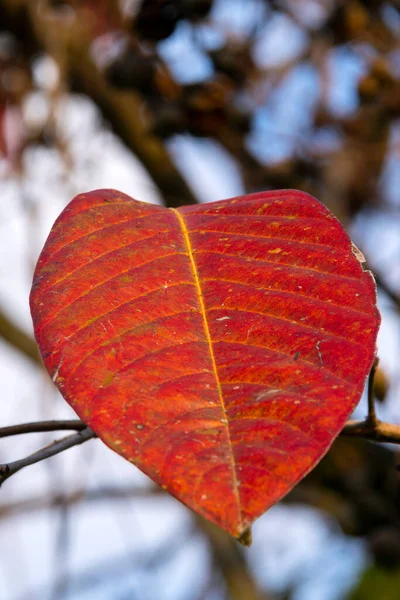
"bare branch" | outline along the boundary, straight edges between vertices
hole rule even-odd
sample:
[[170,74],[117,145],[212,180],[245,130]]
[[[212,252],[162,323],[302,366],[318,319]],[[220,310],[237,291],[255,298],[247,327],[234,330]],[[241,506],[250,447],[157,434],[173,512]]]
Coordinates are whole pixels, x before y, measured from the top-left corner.
[[118,137],[136,156],[142,163],[161,192],[167,205],[175,207],[186,204],[197,203],[197,198],[173,162],[162,140],[151,134],[140,116],[143,112],[143,101],[139,95],[131,91],[122,91],[113,89],[93,61],[89,50],[93,37],[85,19],[78,18],[73,22],[59,26],[56,34],[52,36],[50,32],[53,22],[45,10],[37,10],[36,6],[29,2],[19,3],[14,0],[2,0],[2,17],[6,19],[8,30],[14,32],[20,22],[25,23],[22,35],[17,29],[16,38],[26,41],[29,52],[45,52],[54,57],[54,40],[58,40],[62,48],[64,76],[72,80],[74,90],[83,93],[93,100]]
[[9,344],[22,353],[37,366],[42,364],[37,346],[35,340],[21,329],[14,323],[11,320],[5,313],[0,310],[0,337],[4,339]]
[[368,419],[364,421],[359,421],[351,420],[347,422],[340,435],[351,437],[358,437],[378,442],[382,442],[400,444],[400,425],[398,425],[382,422],[376,419],[375,423],[371,423]]
[[90,428],[86,427],[85,429],[65,438],[55,441],[32,454],[22,459],[6,464],[0,465],[0,485],[11,476],[27,466],[31,465],[44,460],[62,452],[70,448],[83,443],[97,436]]
[[[54,442],[42,448],[29,456],[11,463],[0,465],[0,485],[9,477],[23,468],[46,459],[72,447],[83,443],[97,436],[82,420],[73,420],[45,421],[22,424],[0,428],[0,438],[28,433],[62,430],[75,430],[77,433]],[[374,380],[378,362],[376,358],[371,369],[368,384],[368,417],[363,421],[348,421],[339,435],[351,437],[358,437],[374,441],[400,444],[400,425],[381,422],[376,416],[374,402]],[[245,532],[246,536],[238,541],[248,546],[251,542],[250,532]]]
[[346,423],[340,435],[351,437],[358,437],[377,442],[383,442],[400,444],[400,425],[386,423],[379,420],[376,415],[374,400],[375,400],[374,385],[375,377],[379,361],[377,357],[373,364],[369,375],[368,384],[368,417],[363,421],[359,421],[351,420]]
[[[77,419],[71,420],[47,421],[28,423],[0,428],[0,438],[28,433],[64,430],[74,430],[78,432],[46,446],[30,456],[8,464],[0,465],[0,484],[11,475],[28,465],[36,463],[95,437],[96,435],[84,422]],[[386,423],[378,420],[375,413],[373,403],[371,412],[371,403],[374,375],[377,365],[377,360],[371,371],[368,396],[369,402],[369,415],[366,420],[362,421],[351,420],[346,423],[340,435],[348,437],[358,437],[377,442],[400,444],[400,425]]]
[[379,361],[380,360],[376,357],[373,364],[369,375],[368,382],[368,414],[367,421],[372,427],[376,426],[378,421],[375,410],[375,401],[374,384],[375,376]]
[[376,283],[379,288],[386,294],[400,312],[400,295],[389,286],[389,285],[376,270],[375,268],[371,269],[373,272]]
[[0,428],[0,438],[29,433],[44,432],[49,432],[61,430],[69,430],[82,431],[88,426],[82,421],[76,419],[74,420],[56,420],[33,422],[26,423],[10,426]]
[[197,523],[207,537],[214,563],[218,566],[218,570],[222,572],[230,600],[240,600],[244,598],[247,600],[260,600],[265,597],[258,588],[248,569],[243,553],[237,543],[221,529],[209,522],[203,519],[197,519]]

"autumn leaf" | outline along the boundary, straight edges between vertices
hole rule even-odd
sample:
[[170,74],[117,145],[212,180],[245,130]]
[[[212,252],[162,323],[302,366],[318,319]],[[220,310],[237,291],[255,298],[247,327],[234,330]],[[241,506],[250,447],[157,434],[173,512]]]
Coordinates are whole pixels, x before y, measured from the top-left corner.
[[348,236],[336,218],[319,202],[303,192],[289,190],[260,193],[207,204],[171,209],[139,202],[115,190],[99,190],[77,196],[57,219],[39,259],[31,292],[31,306],[36,338],[48,371],[68,403],[108,446],[134,464],[191,509],[238,537],[244,535],[253,521],[289,491],[324,455],[358,402],[374,358],[379,319],[373,275],[363,269]]

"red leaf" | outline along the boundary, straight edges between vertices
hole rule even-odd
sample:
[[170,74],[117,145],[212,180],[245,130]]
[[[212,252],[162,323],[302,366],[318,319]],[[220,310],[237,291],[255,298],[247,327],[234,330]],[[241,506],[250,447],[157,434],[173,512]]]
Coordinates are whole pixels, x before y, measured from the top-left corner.
[[238,537],[263,512],[288,492],[323,456],[359,400],[374,357],[379,318],[373,277],[363,269],[342,226],[324,206],[304,192],[292,191],[268,192],[174,210],[138,202],[116,191],[100,190],[75,197],[56,221],[38,261],[31,296],[31,306],[37,340],[48,371],[67,401],[109,447],[125,457],[192,509]]

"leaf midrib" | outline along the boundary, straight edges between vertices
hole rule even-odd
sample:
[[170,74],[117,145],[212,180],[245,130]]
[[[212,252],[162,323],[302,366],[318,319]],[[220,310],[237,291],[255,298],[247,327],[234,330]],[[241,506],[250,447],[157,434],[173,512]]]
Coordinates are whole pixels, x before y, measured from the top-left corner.
[[177,209],[171,208],[170,210],[175,213],[182,232],[195,282],[195,286],[197,291],[200,309],[202,315],[205,334],[207,342],[218,394],[227,432],[227,437],[228,443],[234,493],[237,501],[239,522],[242,523],[242,514],[238,483],[236,472],[236,465],[231,440],[228,417],[225,408],[221,385],[214,354],[213,345],[208,324],[205,305],[199,276],[193,254],[189,233],[184,218]]

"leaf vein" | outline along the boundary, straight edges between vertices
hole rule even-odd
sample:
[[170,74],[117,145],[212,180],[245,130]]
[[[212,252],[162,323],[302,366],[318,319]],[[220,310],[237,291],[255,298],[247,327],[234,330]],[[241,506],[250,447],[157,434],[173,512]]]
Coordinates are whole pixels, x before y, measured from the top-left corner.
[[[125,225],[130,222],[138,220],[149,216],[149,214],[136,217],[130,217],[127,219],[113,223],[100,227],[82,235],[74,239],[69,241],[58,248],[51,255],[47,257],[46,263],[42,267],[42,268],[60,252],[64,249],[71,245],[88,237],[100,231],[104,231],[113,227],[117,227],[120,225]],[[98,204],[89,208],[93,208],[97,206],[111,206],[111,203],[102,205]],[[115,204],[120,205],[125,203],[113,203],[114,207]],[[75,214],[81,214],[81,212],[87,212],[85,211],[81,211]]]
[[[45,323],[41,324],[41,328],[47,325],[59,317],[59,316],[63,311],[68,309],[81,299],[96,290],[116,279],[138,268],[145,266],[162,259],[177,255],[183,255],[183,253],[174,252],[163,256],[158,256],[151,260],[129,268],[123,271],[117,273],[107,279],[100,282],[96,285],[88,289],[82,294],[76,298],[71,302],[60,309],[57,313],[52,315]],[[172,284],[167,287],[171,287],[174,285]],[[162,289],[161,287],[157,289]]]
[[171,209],[175,214],[180,224],[187,249],[187,253],[190,260],[198,293],[200,309],[203,317],[204,329],[209,349],[210,356],[219,397],[221,409],[226,423],[226,431],[229,450],[230,461],[232,480],[235,495],[237,502],[239,520],[242,521],[242,513],[239,489],[237,483],[235,459],[231,442],[229,423],[226,417],[225,405],[221,388],[218,371],[215,359],[212,340],[209,329],[203,295],[199,275],[193,253],[189,232],[187,228],[183,217],[179,211],[175,209]]
[[332,251],[337,251],[338,249],[334,246],[326,244],[322,244],[317,242],[306,242],[295,238],[285,237],[268,236],[259,234],[240,233],[221,230],[199,229],[201,230],[192,230],[191,233],[217,233],[221,235],[228,235],[246,237],[252,237],[258,239],[262,239],[275,240],[279,242],[285,241],[289,241],[295,244],[305,245],[310,246],[317,246],[321,247],[326,248]]
[[[291,269],[302,271],[311,272],[312,274],[317,273],[321,275],[325,275],[340,279],[342,280],[359,281],[359,278],[355,277],[346,276],[331,272],[327,271],[320,271],[320,270],[308,267],[303,267],[296,265],[288,263],[282,262],[275,262],[251,257],[251,261],[265,264],[272,265],[278,268],[282,266]],[[240,258],[246,261],[246,262],[250,262],[247,257],[240,254],[236,254],[206,250],[198,250],[195,254],[212,254],[232,257],[236,258]]]
[[[115,342],[127,334],[133,333],[137,329],[144,326],[154,325],[156,323],[165,319],[178,315],[190,314],[195,311],[184,311],[186,312],[179,311],[179,312],[166,315],[159,316],[154,320],[141,323],[132,328],[123,331],[113,338],[102,344],[101,344],[93,349],[82,358],[82,359],[76,366],[69,376],[71,377],[75,372],[79,366],[81,366],[84,361],[98,350],[103,349],[108,346]],[[82,331],[83,328],[77,331]],[[71,337],[73,336],[69,336],[68,341]]]
[[[302,329],[303,328],[311,331],[318,335],[324,336],[324,338],[331,338],[343,340],[349,343],[360,346],[364,347],[364,344],[361,343],[349,338],[322,330],[312,326],[308,325],[270,313],[266,313],[254,310],[234,308],[224,307],[217,307],[209,309],[208,308],[208,312],[220,310],[224,312],[242,313],[246,313],[253,314],[261,316],[266,317],[266,319],[274,319],[285,323],[289,323],[294,325],[298,328]],[[217,340],[220,341],[225,341],[223,340]]]
[[293,296],[296,298],[300,297],[303,298],[326,305],[328,307],[332,306],[337,308],[342,309],[348,310],[358,314],[361,314],[365,316],[372,317],[371,314],[345,305],[341,305],[336,303],[309,296],[303,293],[290,291],[288,290],[272,288],[246,283],[242,282],[244,281],[231,280],[223,278],[206,278],[202,281],[222,283],[234,284],[242,286],[249,287],[253,289],[260,290],[277,294],[284,294]]
[[[346,379],[347,378],[340,377],[319,363],[315,363],[303,358],[298,358],[295,365],[305,364],[309,365],[313,367],[318,371],[323,371],[331,376],[333,380],[341,383],[345,382],[352,387],[354,387],[354,384]],[[293,355],[285,352],[276,350],[267,346],[263,346],[250,343],[240,342],[228,342],[224,340],[218,340],[220,342],[228,344],[245,346],[250,347],[257,348],[270,351],[275,354],[291,358],[293,361]],[[232,365],[220,365],[220,369],[228,368]]]

